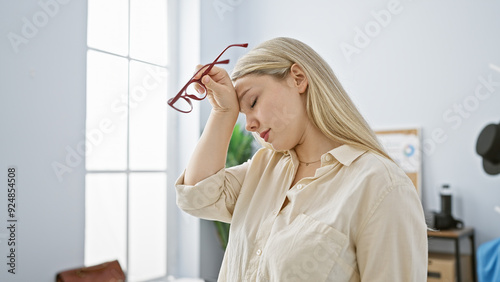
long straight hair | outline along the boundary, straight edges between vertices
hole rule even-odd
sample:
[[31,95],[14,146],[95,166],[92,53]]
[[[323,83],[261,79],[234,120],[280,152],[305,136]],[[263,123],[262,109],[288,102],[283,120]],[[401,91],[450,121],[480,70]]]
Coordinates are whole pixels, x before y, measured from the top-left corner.
[[289,74],[291,66],[295,63],[303,69],[308,79],[306,110],[309,118],[316,127],[326,136],[333,141],[343,144],[347,144],[367,150],[392,160],[381,146],[375,134],[349,97],[332,70],[323,58],[309,46],[298,40],[284,37],[279,37],[263,42],[238,60],[230,78],[234,81],[241,77],[251,74],[260,75],[269,75],[281,80],[285,79]]

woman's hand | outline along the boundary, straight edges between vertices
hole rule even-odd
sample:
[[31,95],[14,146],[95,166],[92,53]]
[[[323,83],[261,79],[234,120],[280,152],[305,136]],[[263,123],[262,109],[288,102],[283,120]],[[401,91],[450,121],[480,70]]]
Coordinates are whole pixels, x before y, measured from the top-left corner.
[[[233,84],[228,74],[224,69],[214,66],[209,72],[209,73],[202,77],[202,82],[205,86],[207,90],[207,97],[212,106],[213,110],[217,112],[229,112],[237,115],[239,112],[239,104]],[[203,92],[204,90],[201,85],[197,85],[195,90]],[[203,68],[203,65],[198,65],[197,69]],[[203,71],[199,71],[199,76],[203,73]],[[200,78],[197,76],[196,79]]]

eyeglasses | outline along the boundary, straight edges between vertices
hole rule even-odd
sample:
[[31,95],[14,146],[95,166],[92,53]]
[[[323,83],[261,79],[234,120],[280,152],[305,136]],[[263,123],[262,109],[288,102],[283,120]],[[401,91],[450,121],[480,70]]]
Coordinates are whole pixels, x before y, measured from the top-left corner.
[[[229,60],[218,61],[224,52],[231,47],[247,47],[248,43],[243,44],[233,44],[226,47],[212,63],[205,65],[196,72],[193,76],[186,84],[178,93],[175,97],[168,100],[168,104],[173,108],[178,111],[184,113],[188,113],[192,111],[193,107],[191,99],[198,100],[198,101],[202,100],[206,97],[207,93],[207,89],[205,85],[200,80],[207,74],[208,74],[215,64],[228,64]],[[195,88],[196,83],[202,87],[203,91],[202,93],[198,92]],[[204,70],[200,77],[197,79],[195,79],[202,70]]]

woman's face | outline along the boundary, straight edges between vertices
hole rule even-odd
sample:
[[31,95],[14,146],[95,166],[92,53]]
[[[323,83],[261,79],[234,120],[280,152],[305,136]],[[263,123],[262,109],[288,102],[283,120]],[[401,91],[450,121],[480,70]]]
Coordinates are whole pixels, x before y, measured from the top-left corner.
[[246,130],[253,132],[257,132],[265,141],[270,143],[275,150],[288,150],[294,148],[297,144],[301,143],[308,121],[305,105],[305,94],[300,93],[304,93],[307,86],[307,79],[305,88],[291,73],[285,80],[280,80],[268,75],[246,75],[236,80],[235,85],[236,92],[239,100],[240,110],[246,117]]

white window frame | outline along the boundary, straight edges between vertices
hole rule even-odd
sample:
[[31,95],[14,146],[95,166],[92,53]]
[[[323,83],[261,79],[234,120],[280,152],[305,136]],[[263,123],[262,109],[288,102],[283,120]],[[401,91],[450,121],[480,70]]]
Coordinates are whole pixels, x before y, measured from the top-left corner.
[[[181,164],[180,159],[185,159],[186,151],[190,152],[189,143],[179,142],[186,136],[185,132],[191,132],[199,133],[199,109],[194,109],[191,115],[186,119],[179,118],[179,114],[168,107],[167,112],[167,170],[130,170],[128,156],[127,160],[127,169],[122,171],[104,170],[86,170],[86,175],[92,173],[125,173],[128,179],[131,173],[138,172],[166,172],[167,176],[167,219],[166,241],[167,275],[198,277],[199,273],[188,266],[187,269],[178,263],[182,256],[178,253],[184,248],[178,244],[178,238],[182,238],[184,231],[178,229],[182,215],[176,206],[174,185],[176,178],[181,172],[178,168]],[[193,23],[199,22],[199,18],[193,20],[192,8],[199,7],[199,0],[192,1],[166,0],[168,11],[167,19],[169,52],[167,66],[161,66],[131,58],[129,53],[127,57],[90,47],[86,49],[127,59],[128,63],[132,60],[168,69],[169,75],[167,83],[169,97],[178,90],[179,69],[178,62],[183,60],[179,55],[179,50],[182,50],[182,40],[178,40],[181,36],[179,18],[179,11],[183,10],[189,20],[187,24],[192,27]],[[128,268],[130,262],[128,229],[129,223],[128,198],[130,193],[129,181],[127,181],[127,227],[126,264],[124,268]],[[199,39],[199,25],[193,34],[188,35]],[[198,234],[192,227],[184,232],[191,235],[193,231]],[[161,277],[152,281],[167,281],[167,277]],[[189,265],[192,265],[193,257],[187,254],[185,258],[189,257]],[[200,249],[191,244],[188,248],[194,250]],[[186,50],[192,50],[192,39],[188,43],[191,47]],[[194,46],[199,52],[199,42]],[[127,142],[127,155],[129,154],[129,142]],[[130,14],[130,0],[129,2],[129,16]],[[192,137],[191,133],[187,137]],[[195,257],[194,261],[199,261]]]

